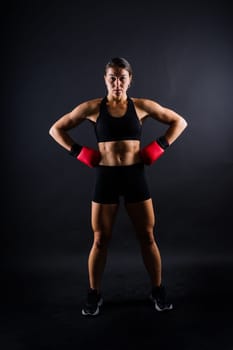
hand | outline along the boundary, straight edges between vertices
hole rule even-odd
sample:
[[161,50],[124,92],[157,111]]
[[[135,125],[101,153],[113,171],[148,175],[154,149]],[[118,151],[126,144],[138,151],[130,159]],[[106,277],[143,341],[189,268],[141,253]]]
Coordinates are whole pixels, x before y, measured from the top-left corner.
[[99,151],[88,147],[79,145],[80,144],[74,143],[76,144],[73,144],[69,153],[69,154],[85,164],[91,168],[97,166],[100,160],[101,156]]
[[82,162],[88,166],[92,168],[98,165],[99,162],[101,157],[100,152],[97,150],[89,148],[85,146],[83,146],[80,152],[77,157],[78,160]]
[[140,150],[140,154],[144,163],[144,164],[149,165],[153,164],[159,157],[163,155],[164,151],[164,149],[159,145],[157,141],[152,141],[152,142]]

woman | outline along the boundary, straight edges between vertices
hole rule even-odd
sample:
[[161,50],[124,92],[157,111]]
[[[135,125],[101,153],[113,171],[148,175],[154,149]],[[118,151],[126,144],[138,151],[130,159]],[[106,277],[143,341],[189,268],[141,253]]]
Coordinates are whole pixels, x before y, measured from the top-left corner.
[[[111,237],[114,222],[119,204],[119,196],[123,196],[126,210],[133,223],[140,246],[143,260],[151,281],[151,293],[150,298],[153,302],[157,311],[171,310],[173,305],[166,300],[165,290],[162,284],[162,274],[160,253],[154,238],[155,216],[151,197],[144,174],[144,164],[150,165],[156,161],[164,152],[180,135],[186,127],[187,123],[184,118],[172,110],[164,107],[152,100],[141,98],[129,98],[128,92],[132,79],[132,69],[130,63],[125,58],[117,57],[112,59],[105,67],[104,81],[107,89],[106,97],[93,99],[80,104],[70,112],[57,120],[51,127],[49,132],[52,137],[73,156],[90,167],[96,167],[96,181],[92,204],[91,220],[94,238],[88,261],[88,267],[90,287],[88,291],[87,300],[82,311],[83,315],[98,316],[103,300],[101,294],[101,280],[106,262],[108,245]],[[90,149],[89,147],[77,144],[67,132],[87,119],[94,123],[98,146],[98,150]],[[166,133],[150,143],[141,150],[140,143],[143,122],[149,117],[168,125]]]

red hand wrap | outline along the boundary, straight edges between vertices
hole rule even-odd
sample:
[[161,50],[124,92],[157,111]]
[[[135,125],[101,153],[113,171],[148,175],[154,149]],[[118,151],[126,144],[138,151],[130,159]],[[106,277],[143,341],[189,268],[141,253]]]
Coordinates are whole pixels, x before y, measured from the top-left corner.
[[146,146],[142,149],[141,149],[140,153],[144,163],[147,165],[151,165],[153,163],[164,153],[164,149],[160,147],[158,143],[156,141],[152,141],[151,143]]
[[90,167],[95,167],[99,163],[101,156],[100,157],[100,152],[96,150],[89,148],[85,146],[83,146],[81,151],[77,157],[77,159],[85,164]]

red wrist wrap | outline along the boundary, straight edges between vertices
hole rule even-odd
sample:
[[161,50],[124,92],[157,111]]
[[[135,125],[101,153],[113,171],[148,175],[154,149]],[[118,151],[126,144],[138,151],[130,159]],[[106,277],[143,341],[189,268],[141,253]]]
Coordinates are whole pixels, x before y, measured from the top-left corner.
[[96,150],[89,148],[85,146],[83,146],[78,156],[77,155],[77,159],[85,164],[90,167],[94,167],[99,164],[100,158],[100,152]]
[[144,163],[147,165],[150,165],[156,161],[159,157],[163,155],[164,151],[164,149],[160,147],[158,143],[156,141],[152,141],[151,143],[146,146],[142,149],[141,149],[140,153]]

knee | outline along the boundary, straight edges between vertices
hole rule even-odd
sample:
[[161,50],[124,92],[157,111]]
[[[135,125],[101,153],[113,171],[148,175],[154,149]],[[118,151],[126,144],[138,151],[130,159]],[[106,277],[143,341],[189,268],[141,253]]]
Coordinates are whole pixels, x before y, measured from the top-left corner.
[[144,246],[150,246],[154,244],[155,242],[153,231],[154,230],[147,230],[139,232],[137,238],[138,236],[139,243]]
[[95,236],[93,245],[94,245],[95,248],[99,250],[106,249],[108,246],[109,242],[111,238],[111,236],[109,235],[104,234],[95,232]]

